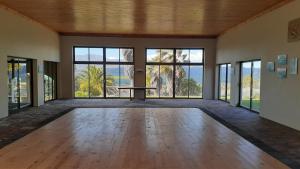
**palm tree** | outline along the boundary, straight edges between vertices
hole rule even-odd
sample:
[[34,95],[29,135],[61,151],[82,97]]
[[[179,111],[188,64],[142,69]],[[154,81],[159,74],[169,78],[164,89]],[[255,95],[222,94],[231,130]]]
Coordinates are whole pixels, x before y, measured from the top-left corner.
[[[189,87],[188,79],[185,77],[188,77],[187,72],[185,71],[183,66],[177,66],[176,69],[176,73],[175,75],[176,79],[175,84],[175,88],[179,90],[176,90],[175,92],[177,96],[187,96],[188,94],[188,85]],[[188,55],[183,53],[183,50],[176,50],[176,61],[180,63],[184,63],[188,58]]]
[[[159,95],[159,91],[161,96],[171,96],[173,92],[173,66],[165,65],[148,65],[146,72],[147,73],[146,78],[146,85],[150,87],[154,87],[158,88],[154,91],[147,91],[147,96],[155,96]],[[187,96],[188,94],[198,96],[201,91],[201,85],[197,83],[194,79],[189,79],[186,71],[183,66],[176,66],[175,77],[176,78],[175,83],[175,91],[177,96]],[[157,50],[157,55],[152,60],[156,62],[168,63],[173,62],[174,57],[173,52],[169,52],[166,50]],[[186,62],[188,59],[188,55],[182,50],[176,50],[176,56],[177,62],[182,63]]]
[[[132,66],[125,66],[124,71],[124,72],[128,77],[130,81],[130,86],[134,85],[131,83],[133,83],[134,75],[134,67]],[[125,62],[132,62],[133,60],[133,50],[131,49],[121,49],[121,51],[123,54]]]
[[[76,97],[86,97],[90,95],[91,96],[103,96],[103,91],[104,89],[103,84],[104,78],[103,69],[102,67],[98,67],[94,65],[89,65],[89,69],[86,69],[84,70],[76,77],[75,82],[77,84],[76,87],[76,94],[75,92]],[[114,82],[114,79],[110,77],[108,77],[107,76],[106,81],[107,86],[112,86]]]
[[103,73],[103,69],[99,67],[89,65],[89,76],[90,82],[89,90],[91,96],[102,96],[103,94],[103,77],[104,77]]
[[[156,89],[154,93],[152,93],[149,91],[146,93],[149,95],[158,95],[160,91],[160,96],[168,96],[172,95],[173,89],[173,67],[168,65],[162,65],[160,66],[148,66],[146,72],[148,73],[146,79],[147,86],[155,87]],[[173,58],[174,58],[173,52],[169,52],[168,50],[157,50],[157,56],[152,60],[157,62],[168,63],[173,62]]]
[[[91,96],[103,96],[103,91],[106,90],[108,96],[115,96],[119,95],[119,91],[118,89],[115,85],[116,79],[112,76],[106,76],[106,89],[104,89],[104,74],[103,69],[104,68],[93,65],[89,65],[89,68],[84,70],[76,77],[75,81],[76,93],[75,92],[76,97],[86,97],[90,95]],[[128,77],[130,85],[132,85],[133,80],[134,76],[134,67],[132,66],[125,66],[123,70],[124,70],[124,74],[126,75],[125,80]],[[126,63],[127,62],[132,62],[133,54],[133,50],[131,49],[121,49],[121,51],[124,57]],[[122,70],[117,70],[120,71]],[[122,77],[117,77],[120,78]]]
[[157,66],[147,66],[147,70],[146,73],[147,71],[146,80],[146,86],[151,87],[155,87],[156,89],[154,93],[153,93],[149,90],[148,89],[147,95],[158,95],[160,87],[159,85],[160,83],[159,84],[160,79],[159,74],[159,67]]

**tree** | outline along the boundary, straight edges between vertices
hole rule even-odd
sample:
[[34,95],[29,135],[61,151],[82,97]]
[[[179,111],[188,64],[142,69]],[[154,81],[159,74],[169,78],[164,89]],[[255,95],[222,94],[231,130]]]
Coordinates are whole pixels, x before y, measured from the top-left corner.
[[[93,65],[89,65],[89,68],[82,71],[79,75],[75,77],[75,88],[76,86],[75,93],[76,97],[100,96],[103,96],[104,90],[106,90],[108,96],[118,96],[119,94],[119,90],[115,84],[115,82],[119,81],[122,78],[129,79],[131,86],[134,76],[134,67],[132,66],[125,66],[123,70],[124,70],[125,77],[119,77],[118,75],[117,79],[113,76],[106,76],[106,89],[104,89],[104,76],[103,68],[98,66]],[[121,49],[121,51],[124,57],[125,62],[131,62],[133,57],[133,50],[131,49]],[[118,71],[122,71],[119,69],[118,67]]]
[[246,75],[248,76],[244,76],[242,79],[242,85],[244,89],[241,91],[243,92],[242,95],[244,100],[250,100],[250,96],[251,80],[251,75]]
[[[102,67],[98,67],[94,65],[90,65],[89,68],[90,69],[86,69],[83,71],[76,77],[75,82],[77,84],[75,92],[76,97],[86,97],[90,95],[93,96],[102,96],[103,94],[103,89],[104,91],[103,84],[104,78],[103,69]],[[114,83],[114,79],[109,77],[106,78],[106,83],[108,86],[113,84]]]
[[[148,91],[146,95],[158,95],[160,91],[161,96],[169,96],[173,91],[173,87],[172,89],[173,83],[173,67],[169,66],[159,66],[161,67],[155,66],[148,66],[146,71],[147,75],[146,80],[146,85],[149,86],[154,87],[156,88],[155,92]],[[169,62],[173,60],[173,53],[169,53],[168,51],[157,51],[157,53],[156,57],[154,57],[153,61],[159,62],[159,61],[164,63]]]
[[[151,96],[159,94],[159,88],[160,90],[160,96],[168,96],[172,95],[173,91],[173,66],[163,66],[165,65],[158,66],[154,65],[152,66],[147,66],[146,75],[146,85],[150,87],[154,87],[158,88],[154,91],[148,90],[146,94]],[[175,79],[176,77],[175,84],[175,92],[177,96],[187,96],[189,92],[190,95],[197,96],[202,93],[202,88],[201,84],[197,84],[195,80],[187,78],[188,76],[186,71],[183,66],[176,66]],[[173,54],[166,51],[161,51],[157,50],[157,55],[153,59],[153,61],[158,62],[167,63],[171,61],[172,63],[174,58]],[[177,62],[184,63],[188,59],[188,55],[184,54],[182,50],[176,50]]]
[[[133,50],[131,49],[121,49],[121,51],[123,54],[125,62],[132,62],[133,60]],[[131,81],[133,80],[134,76],[134,67],[132,66],[127,66],[127,68],[126,66],[124,70],[125,72],[125,73]]]

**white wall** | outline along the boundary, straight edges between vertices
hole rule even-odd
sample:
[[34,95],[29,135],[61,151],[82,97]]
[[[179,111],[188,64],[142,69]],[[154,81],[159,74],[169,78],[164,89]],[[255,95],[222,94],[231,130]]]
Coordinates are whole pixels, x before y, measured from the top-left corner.
[[[7,80],[7,56],[11,56],[27,58],[35,59],[36,67],[39,66],[42,68],[44,59],[45,60],[58,62],[60,60],[59,55],[59,37],[57,33],[23,16],[18,13],[0,5],[0,19],[1,23],[0,30],[0,78],[1,76],[0,85],[0,91],[1,95],[0,100],[0,117],[4,117],[8,115],[8,100],[7,93],[8,95]],[[41,71],[40,73],[36,73],[36,77],[33,78],[39,80],[35,81],[36,86],[33,87],[40,89],[38,90],[34,90],[35,105],[39,105],[43,104],[43,75]]]
[[[275,61],[276,55],[284,53],[289,55],[289,58],[296,56],[300,58],[300,41],[291,43],[287,43],[288,23],[289,21],[300,17],[300,1],[296,0],[284,6],[253,20],[243,24],[227,32],[218,38],[217,47],[217,63],[225,63],[230,62],[238,67],[237,62],[247,60],[261,58],[262,62],[261,87],[261,95],[262,102],[260,115],[264,117],[299,130],[300,130],[300,75],[294,76],[288,75],[288,79],[282,80],[278,79],[275,73],[266,72],[266,63],[269,61]],[[238,72],[233,79],[232,92],[234,92],[234,98],[231,100],[232,104],[236,104],[238,99]]]
[[[73,63],[72,52],[73,46],[95,46],[118,47],[134,47],[135,51],[135,69],[145,69],[145,48],[205,48],[205,70],[204,74],[205,78],[204,82],[203,97],[207,99],[213,99],[214,95],[214,74],[216,43],[216,39],[194,39],[172,38],[131,38],[109,37],[94,37],[72,36],[61,36],[61,53],[60,74],[61,72],[59,89],[60,93],[59,98],[73,98]],[[135,77],[135,85],[140,86],[146,85],[144,83],[145,76],[144,72],[136,72]],[[138,93],[138,98],[142,98],[144,93]]]

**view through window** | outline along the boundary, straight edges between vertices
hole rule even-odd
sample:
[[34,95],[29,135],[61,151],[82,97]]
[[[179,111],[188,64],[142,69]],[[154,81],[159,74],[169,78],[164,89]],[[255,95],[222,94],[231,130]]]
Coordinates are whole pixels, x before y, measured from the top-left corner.
[[8,57],[8,86],[9,90],[8,94],[9,106],[9,111],[14,110],[26,107],[32,105],[32,60],[12,57]]
[[219,99],[221,100],[228,101],[230,100],[230,96],[231,78],[231,64],[220,64],[219,67],[219,85],[218,83],[219,91]]
[[133,86],[134,80],[134,54],[133,48],[109,48],[87,47],[74,47],[74,61],[75,97],[78,98],[129,98],[129,90],[123,90],[121,91],[117,88],[124,86]]
[[53,62],[44,61],[44,101],[46,102],[51,100],[55,100],[57,95],[57,86],[57,63]]
[[155,87],[157,90],[150,89],[146,91],[146,98],[202,98],[203,78],[203,71],[204,49],[146,49],[146,87]]
[[241,65],[241,80],[240,85],[241,83],[240,90],[240,106],[247,108],[251,110],[259,112],[260,110],[260,91],[261,65],[261,61],[248,61],[246,62],[242,62]]

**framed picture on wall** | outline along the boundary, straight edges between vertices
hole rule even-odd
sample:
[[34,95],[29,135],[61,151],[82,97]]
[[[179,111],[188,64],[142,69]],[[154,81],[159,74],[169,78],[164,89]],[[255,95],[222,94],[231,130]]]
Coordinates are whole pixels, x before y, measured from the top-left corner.
[[275,72],[275,63],[273,62],[268,62],[267,65],[267,70],[270,72]]
[[287,76],[287,68],[277,68],[277,72],[278,78],[283,79],[285,79]]
[[298,58],[296,57],[292,58],[289,60],[289,74],[292,75],[297,75],[298,71]]
[[283,55],[278,55],[278,60],[277,58],[278,65],[287,65],[287,55],[285,54],[281,54]]

